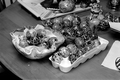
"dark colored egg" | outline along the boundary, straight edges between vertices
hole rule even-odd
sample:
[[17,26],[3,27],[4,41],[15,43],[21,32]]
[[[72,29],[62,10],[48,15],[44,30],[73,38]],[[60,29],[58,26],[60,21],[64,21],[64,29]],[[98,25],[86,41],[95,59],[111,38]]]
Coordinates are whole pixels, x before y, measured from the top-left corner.
[[54,24],[53,23],[52,29],[57,30],[61,30],[62,29],[62,25],[60,24],[56,24],[58,23]]
[[52,37],[48,39],[48,43],[49,41],[50,45],[54,45],[52,44],[54,43],[58,40],[57,39],[56,37]]
[[53,24],[51,20],[52,19],[49,19],[45,21],[44,25],[48,27],[51,27]]
[[109,12],[105,14],[105,19],[109,21],[113,22],[113,14]]
[[76,45],[72,44],[68,44],[67,47],[70,51],[72,55],[73,54],[76,54],[77,50],[77,49]]
[[102,31],[106,31],[111,28],[110,27],[109,23],[103,20],[102,20],[98,26],[97,25],[98,30]]
[[73,11],[75,7],[75,3],[73,1],[69,0],[63,0],[65,1],[60,1],[59,6],[60,11],[64,13],[67,12]]
[[84,39],[83,39],[79,37],[75,39],[75,43],[78,48],[82,48],[83,47],[85,43]]
[[63,25],[65,27],[72,27],[72,22],[69,20],[64,20]]
[[86,8],[88,6],[87,3],[81,2],[80,5],[81,8]]
[[63,21],[66,20],[68,20],[72,22],[74,18],[74,17],[71,13],[70,15],[66,15],[63,19]]
[[72,65],[76,60],[77,58],[75,54],[71,54],[68,59],[71,63]]
[[52,47],[51,46],[49,42],[45,41],[42,43],[42,47],[43,46],[48,49]]
[[59,18],[55,18],[51,21],[55,24],[62,24],[63,20],[62,21],[62,17],[57,17]]
[[68,48],[66,47],[62,47],[59,49],[61,54],[62,54],[62,56],[66,58],[67,57],[70,55],[70,52]]
[[75,16],[75,18],[73,20],[73,25],[79,25],[81,22],[81,18],[79,16]]
[[87,25],[88,27],[87,21],[86,23],[85,21],[81,23],[80,26],[82,28],[86,27]]
[[26,37],[30,37],[31,35],[31,34],[28,30],[26,33]]

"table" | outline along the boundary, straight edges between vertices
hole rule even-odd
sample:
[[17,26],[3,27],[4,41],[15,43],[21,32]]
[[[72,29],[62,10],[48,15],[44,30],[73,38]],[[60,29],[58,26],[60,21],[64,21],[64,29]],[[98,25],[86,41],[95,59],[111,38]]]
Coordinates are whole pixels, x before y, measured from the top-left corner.
[[[16,75],[22,79],[27,80],[119,80],[120,78],[120,73],[116,71],[108,69],[102,66],[101,64],[108,53],[109,50],[111,46],[115,40],[120,40],[120,37],[117,35],[120,35],[120,33],[110,30],[106,32],[100,32],[98,33],[100,37],[102,37],[108,40],[109,41],[109,45],[108,46],[105,50],[101,52],[97,55],[92,58],[93,59],[88,60],[84,63],[79,65],[77,68],[73,69],[68,73],[64,73],[60,71],[60,70],[53,67],[48,59],[48,57],[38,60],[30,60],[26,58],[17,51],[12,44],[10,35],[8,34],[11,32],[16,29],[20,28],[26,25],[30,25],[34,26],[41,23],[39,18],[37,18],[28,11],[17,2],[14,3],[14,4],[10,6],[0,13],[0,60],[5,67],[7,68]],[[105,3],[106,1],[101,0],[101,4],[105,7]],[[87,15],[87,12],[85,12],[80,14],[82,16],[86,13]],[[104,8],[105,10],[110,11],[109,9],[105,8]]]

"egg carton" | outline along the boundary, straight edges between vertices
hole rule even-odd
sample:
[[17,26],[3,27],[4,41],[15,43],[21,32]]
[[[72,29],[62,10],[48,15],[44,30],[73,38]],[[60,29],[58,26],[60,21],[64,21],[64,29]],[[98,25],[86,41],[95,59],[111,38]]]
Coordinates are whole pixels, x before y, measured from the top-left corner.
[[79,7],[77,8],[76,6],[75,10],[71,11],[72,12],[62,13],[57,12],[54,10],[58,10],[60,9],[48,8],[47,9],[43,7],[40,3],[43,1],[41,0],[17,0],[18,2],[33,14],[37,17],[41,19],[42,20],[44,20],[52,18],[61,16],[73,13],[83,12],[84,11],[92,9],[89,7],[85,8],[81,8]]
[[[100,37],[98,38],[100,42],[100,45],[92,49],[81,56],[74,62],[70,65],[66,66],[64,65],[60,65],[60,64],[53,61],[52,60],[52,56],[49,57],[49,59],[51,62],[53,66],[53,67],[58,68],[63,72],[65,72],[66,73],[72,71],[70,70],[76,67],[81,63],[84,63],[86,60],[91,58],[95,55],[99,53],[101,53],[99,52],[105,50],[107,46],[109,43],[109,41],[103,38]],[[64,64],[65,64],[65,63],[64,62]]]

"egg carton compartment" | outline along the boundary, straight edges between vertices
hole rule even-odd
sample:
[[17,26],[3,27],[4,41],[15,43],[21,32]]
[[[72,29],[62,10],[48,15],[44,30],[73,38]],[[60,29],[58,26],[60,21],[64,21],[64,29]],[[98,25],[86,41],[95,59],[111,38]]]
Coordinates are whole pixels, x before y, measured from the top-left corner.
[[[72,71],[70,70],[76,67],[81,63],[87,62],[86,61],[86,60],[91,58],[95,55],[99,53],[101,53],[99,52],[105,50],[107,46],[109,43],[109,41],[103,38],[99,37],[98,38],[99,42],[100,40],[100,45],[99,45],[96,47],[90,50],[84,54],[82,55],[74,61],[71,65],[67,63],[71,62],[70,61],[66,61],[62,64],[60,64],[52,60],[52,56],[49,57],[49,59],[51,62],[53,66],[53,67],[58,68],[63,72],[65,72],[66,73]],[[68,60],[67,57],[66,60]]]
[[41,0],[17,0],[18,2],[33,14],[37,17],[41,19],[42,20],[48,19],[60,16],[66,15],[71,13],[75,13],[82,12],[88,10],[90,10],[90,7],[83,8],[77,7],[72,11],[71,12],[61,13],[57,13],[56,14],[55,9],[49,8],[44,8],[40,3],[43,1]]

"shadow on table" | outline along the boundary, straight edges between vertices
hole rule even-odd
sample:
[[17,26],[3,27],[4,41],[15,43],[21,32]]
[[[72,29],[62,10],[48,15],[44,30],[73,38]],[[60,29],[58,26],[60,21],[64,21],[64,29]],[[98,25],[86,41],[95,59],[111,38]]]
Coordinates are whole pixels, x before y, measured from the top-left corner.
[[0,74],[0,80],[2,79],[3,80],[9,80],[7,79],[14,80],[22,80],[20,78],[15,75],[6,68],[0,63],[0,67],[1,65],[3,69],[1,73]]

